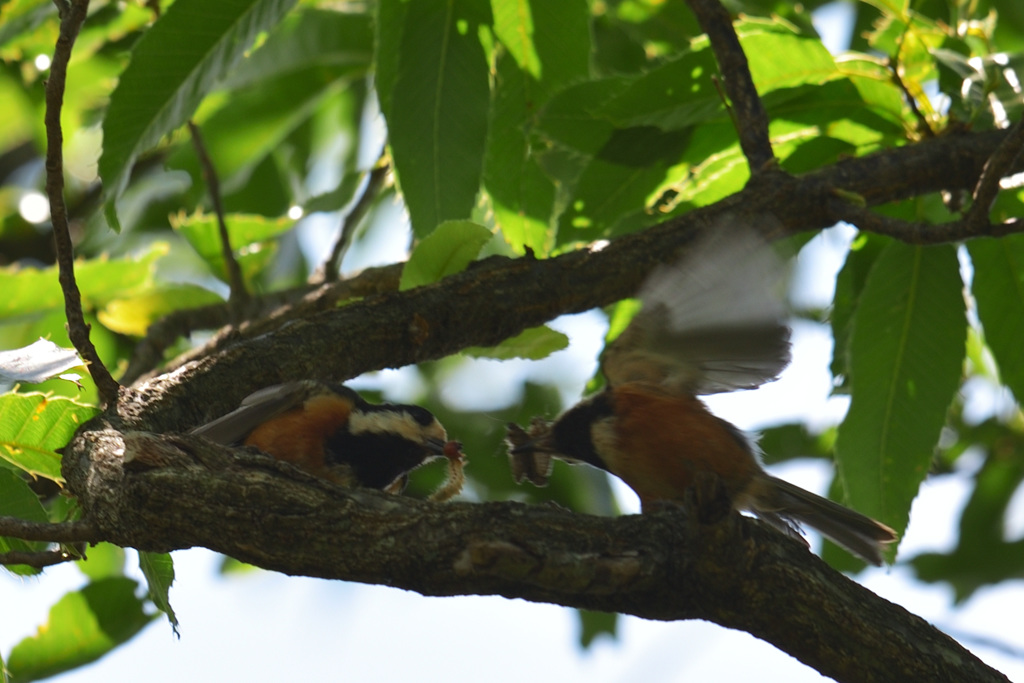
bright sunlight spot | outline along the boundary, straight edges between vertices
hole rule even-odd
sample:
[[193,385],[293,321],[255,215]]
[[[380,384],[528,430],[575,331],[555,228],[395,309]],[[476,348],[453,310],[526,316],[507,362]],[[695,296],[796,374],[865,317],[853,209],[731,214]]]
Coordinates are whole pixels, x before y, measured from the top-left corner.
[[21,217],[28,222],[35,224],[41,223],[45,221],[49,218],[49,207],[47,199],[41,192],[28,192],[19,200],[18,209]]
[[297,205],[293,205],[288,209],[287,214],[288,218],[293,220],[297,220],[301,218],[304,214],[303,208]]
[[35,67],[41,72],[45,71],[49,68],[51,63],[51,59],[49,55],[45,54],[40,54],[35,57],[34,62]]

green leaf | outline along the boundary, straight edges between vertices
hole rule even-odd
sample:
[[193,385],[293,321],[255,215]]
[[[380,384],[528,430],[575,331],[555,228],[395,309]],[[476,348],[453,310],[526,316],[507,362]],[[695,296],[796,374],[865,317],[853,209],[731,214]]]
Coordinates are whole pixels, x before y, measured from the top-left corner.
[[[276,151],[288,136],[310,118],[324,99],[339,92],[347,83],[345,72],[336,67],[313,67],[266,79],[248,89],[232,92],[229,103],[201,123],[202,137],[225,194],[237,191],[247,183],[253,171],[263,160]],[[167,166],[185,170],[196,179],[201,177],[199,162],[191,145],[182,145],[169,157]]]
[[861,232],[852,243],[843,266],[836,278],[836,284],[831,308],[830,319],[834,343],[832,361],[829,369],[834,379],[841,383],[834,389],[838,393],[845,393],[848,387],[849,363],[848,350],[853,318],[869,273],[883,248],[892,241],[888,238]]
[[20,382],[38,383],[59,375],[72,367],[85,365],[74,349],[61,348],[46,339],[40,339],[28,346],[0,352],[0,384]]
[[493,32],[523,73],[527,74],[536,89],[533,94],[539,95],[534,106],[539,106],[554,90],[588,74],[591,45],[589,30],[589,10],[584,0],[566,0],[554,3],[531,3],[520,0],[492,0]]
[[850,344],[851,404],[847,415],[839,430],[836,446],[838,470],[850,505],[898,530],[905,529],[911,503],[929,468],[948,408],[960,381],[967,331],[961,279],[954,246],[915,247],[895,242],[886,246],[870,271],[853,318]]
[[616,77],[584,82],[569,86],[554,96],[542,111],[538,127],[551,141],[576,152],[591,156],[596,155],[613,133],[614,127],[611,122],[598,116],[599,111],[631,86],[632,78]]
[[834,429],[820,434],[812,433],[804,423],[790,423],[767,428],[759,432],[758,445],[763,453],[763,464],[770,465],[798,458],[818,458],[831,460],[835,436]]
[[0,396],[0,459],[4,460],[33,476],[42,476],[59,483],[63,481],[60,470],[61,457],[56,450],[65,446],[79,426],[100,412],[97,408],[80,404],[68,399],[37,394],[7,394]]
[[403,0],[379,0],[376,4],[374,47],[375,83],[381,112],[386,119],[390,119],[395,84],[399,70],[399,53],[407,11],[411,4]]
[[222,556],[218,572],[223,576],[233,575],[250,574],[255,572],[262,571],[259,567],[246,563],[226,555]]
[[339,211],[346,207],[353,199],[356,192],[363,183],[366,173],[359,171],[352,171],[344,175],[335,189],[325,193],[314,196],[304,203],[302,208],[306,214],[318,212],[330,212]]
[[390,110],[385,109],[396,175],[408,209],[415,236],[423,238],[444,220],[469,218],[480,186],[490,94],[488,64],[481,42],[481,33],[491,22],[487,0],[424,0],[409,3],[405,11]]
[[677,130],[710,120],[721,119],[725,116],[720,94],[714,85],[713,77],[717,72],[717,63],[711,49],[706,46],[684,54],[634,80],[623,92],[603,105],[596,113],[604,120],[610,121],[620,128],[643,126],[655,126],[664,130]]
[[107,197],[107,217],[112,225],[117,225],[115,202],[126,187],[134,160],[143,152],[157,145],[163,136],[178,128],[191,116],[202,99],[244,56],[259,33],[274,27],[294,4],[296,0],[177,0],[134,47],[131,62],[120,77],[103,122],[104,150],[99,162],[99,170]]
[[149,589],[149,597],[160,610],[165,613],[172,626],[174,633],[178,636],[178,621],[169,601],[169,590],[175,578],[173,560],[169,553],[158,553],[139,551],[139,558],[140,567],[147,581]]
[[435,282],[444,277],[461,271],[476,258],[482,248],[492,237],[491,232],[481,225],[468,221],[450,221],[440,224],[435,231],[420,242],[413,251],[403,270],[400,285],[400,291]]
[[588,75],[590,46],[589,13],[585,3],[577,1],[526,4],[513,0],[502,0],[492,4],[495,16],[495,32],[505,49],[498,52],[484,167],[484,182],[495,212],[495,222],[509,243],[521,253],[528,247],[538,253],[545,253],[549,246],[556,195],[555,185],[539,165],[530,143],[530,134],[540,109],[557,90]]
[[[250,278],[257,274],[269,260],[276,239],[293,227],[296,221],[288,218],[269,219],[260,215],[230,214],[225,217],[231,246],[245,277]],[[227,279],[216,215],[199,213],[189,216],[171,216],[171,226],[184,236],[189,243],[210,266],[216,275],[223,280]]]
[[[44,523],[49,521],[46,511],[40,502],[38,495],[33,492],[26,481],[12,470],[0,466],[0,516],[8,516],[34,522]],[[4,540],[0,538],[0,544]]]
[[222,302],[224,298],[209,290],[192,284],[183,284],[162,287],[158,289],[128,298],[111,301],[106,308],[98,312],[98,319],[107,328],[121,334],[136,336],[144,336],[150,325],[171,312]]
[[545,326],[528,329],[494,347],[472,347],[465,349],[463,353],[470,356],[506,360],[514,358],[521,358],[535,360],[545,358],[555,352],[568,347],[568,337],[562,333]]
[[76,565],[84,576],[93,581],[114,577],[123,576],[125,565],[125,552],[123,548],[112,544],[103,542],[90,547],[87,549],[86,559],[76,561]]
[[153,619],[143,611],[143,601],[135,597],[136,581],[118,576],[91,583],[81,590],[66,594],[51,608],[47,623],[39,627],[38,633],[21,641],[11,651],[7,664],[11,678],[21,683],[43,679],[93,662],[130,639]]
[[[802,34],[784,20],[750,18],[736,23],[736,30],[748,62],[755,86],[761,95],[783,88],[808,84],[819,85],[839,76],[834,59],[817,36]],[[778,55],[785,55],[785,59],[779,59]]]
[[966,244],[974,266],[972,291],[984,331],[985,340],[997,362],[1002,382],[1012,390],[1015,396],[1024,398],[1024,297],[1024,235],[1014,235],[999,239],[972,239]]
[[[76,276],[85,309],[101,308],[113,299],[122,298],[126,293],[137,294],[151,287],[155,262],[169,251],[167,243],[154,243],[143,253],[118,259],[97,258],[76,263]],[[0,268],[0,289],[4,294],[0,303],[0,319],[40,313],[57,308],[63,311],[64,303],[56,266],[43,269],[25,268],[11,266]]]
[[315,66],[332,68],[336,72],[338,67],[347,67],[351,74],[363,73],[371,66],[373,54],[373,31],[370,19],[366,14],[304,7],[288,15],[268,37],[265,43],[228,75],[222,84],[225,89],[235,90],[255,85]]
[[[0,516],[9,516],[28,521],[44,523],[49,521],[47,514],[40,502],[39,498],[24,479],[13,471],[4,467],[0,467]],[[0,553],[11,551],[31,552],[44,550],[47,544],[27,541],[17,538],[0,536]],[[22,565],[5,565],[4,569],[16,574],[29,575],[40,573],[38,569]]]
[[588,648],[599,636],[606,635],[615,638],[618,614],[614,613],[578,610],[578,615],[580,622],[580,645],[584,648]]

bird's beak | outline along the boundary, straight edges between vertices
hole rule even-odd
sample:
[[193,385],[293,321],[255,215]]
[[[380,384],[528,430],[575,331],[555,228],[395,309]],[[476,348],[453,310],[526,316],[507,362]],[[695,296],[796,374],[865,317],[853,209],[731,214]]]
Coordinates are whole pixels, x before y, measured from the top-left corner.
[[425,445],[426,450],[432,455],[445,457],[451,460],[464,460],[465,456],[462,452],[462,446],[461,442],[452,440],[444,441],[440,439],[431,438],[426,440]]
[[440,439],[432,438],[425,439],[424,446],[425,450],[432,455],[440,456],[444,454],[446,442]]

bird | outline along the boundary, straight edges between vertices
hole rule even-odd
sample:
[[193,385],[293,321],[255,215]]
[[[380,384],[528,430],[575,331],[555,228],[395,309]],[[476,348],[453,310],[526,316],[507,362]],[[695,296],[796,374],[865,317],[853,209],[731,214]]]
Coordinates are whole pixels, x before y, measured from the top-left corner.
[[600,363],[606,386],[550,422],[536,417],[527,430],[514,423],[508,425],[509,457],[514,478],[544,485],[551,471],[551,458],[598,467],[620,478],[639,496],[642,512],[681,500],[700,477],[717,476],[734,509],[747,511],[789,535],[797,535],[798,523],[807,524],[868,563],[881,566],[887,546],[898,538],[891,527],[767,473],[762,466],[757,442],[737,427],[712,413],[701,399],[702,395],[753,388],[774,380],[790,362],[790,331],[781,289],[785,271],[783,261],[752,226],[726,222],[698,238],[682,259],[654,270],[637,293],[642,307],[623,332],[607,345]]
[[302,379],[266,387],[247,396],[236,410],[193,429],[190,433],[224,445],[240,445],[252,447],[313,474],[345,486],[358,486],[398,493],[404,488],[410,471],[429,461],[442,457],[449,461],[449,480],[432,496],[433,500],[446,500],[457,494],[462,488],[464,456],[459,442],[448,439],[445,429],[431,412],[419,406],[368,402],[355,391],[341,384]]

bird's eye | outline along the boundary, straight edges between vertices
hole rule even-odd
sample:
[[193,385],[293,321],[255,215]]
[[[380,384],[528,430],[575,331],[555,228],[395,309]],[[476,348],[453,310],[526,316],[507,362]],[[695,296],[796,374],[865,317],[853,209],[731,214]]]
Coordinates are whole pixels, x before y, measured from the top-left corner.
[[405,409],[408,414],[412,416],[415,421],[421,425],[425,426],[429,426],[435,421],[435,417],[428,411],[418,406],[406,406]]

